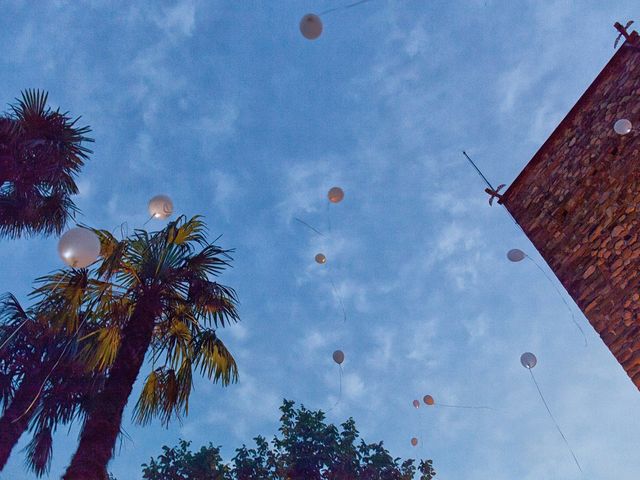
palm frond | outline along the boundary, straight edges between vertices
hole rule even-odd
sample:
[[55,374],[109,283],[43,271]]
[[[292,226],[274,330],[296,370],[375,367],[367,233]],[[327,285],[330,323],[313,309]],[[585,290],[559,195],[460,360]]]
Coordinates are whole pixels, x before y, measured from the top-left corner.
[[220,381],[225,386],[238,381],[238,370],[235,360],[222,341],[217,336],[214,330],[208,329],[200,332],[194,340],[194,350],[195,366],[199,368],[201,374],[206,376],[216,382]]
[[182,363],[183,359],[187,358],[191,356],[191,343],[192,335],[190,329],[182,321],[174,320],[170,325],[165,337],[164,347],[167,353],[167,363],[175,368]]
[[161,410],[164,404],[163,386],[164,380],[162,371],[157,369],[152,371],[146,378],[142,391],[134,408],[134,421],[140,424],[145,425],[149,423]]
[[16,97],[17,104],[13,105],[10,107],[17,118],[22,120],[31,118],[32,117],[41,117],[50,110],[46,110],[46,104],[48,97],[48,92],[34,89],[28,89],[20,93],[22,98],[18,99]]
[[40,315],[52,320],[53,325],[60,329],[64,329],[68,332],[75,332],[78,325],[80,312],[86,297],[85,293],[89,284],[89,271],[85,269],[74,269],[70,270],[59,270],[51,274],[36,278],[36,288],[30,293],[30,297],[36,299],[37,303],[34,307]]
[[186,216],[180,216],[174,221],[168,224],[164,231],[166,236],[166,243],[171,244],[180,245],[192,243],[196,243],[202,246],[206,246],[206,226],[201,219],[201,216],[195,216],[188,220],[187,221]]
[[23,308],[17,298],[12,293],[4,293],[0,298],[0,322],[3,326],[12,327],[18,327],[31,318],[29,316]]
[[238,300],[236,292],[231,288],[211,281],[194,279],[189,286],[189,293],[188,298],[192,302],[194,311],[204,318],[205,322],[212,323],[217,327],[223,327],[232,322],[235,323],[239,321],[239,315],[237,311]]
[[35,475],[40,477],[49,471],[53,452],[53,444],[52,431],[50,427],[44,427],[36,432],[26,447],[26,456],[25,463],[28,468],[34,471]]
[[82,345],[80,355],[80,359],[86,366],[89,371],[105,372],[113,363],[117,355],[121,342],[121,330],[120,325],[115,324],[109,326],[100,328],[80,338],[79,341]]
[[177,404],[182,406],[186,415],[188,412],[188,402],[192,387],[192,381],[193,375],[192,366],[192,362],[190,358],[185,358],[177,373],[177,383],[178,387]]

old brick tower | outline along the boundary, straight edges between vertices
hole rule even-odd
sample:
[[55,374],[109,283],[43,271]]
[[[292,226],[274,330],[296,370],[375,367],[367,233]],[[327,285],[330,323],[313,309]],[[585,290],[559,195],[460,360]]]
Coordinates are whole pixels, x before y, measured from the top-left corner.
[[[637,387],[640,388],[640,40],[637,32],[627,33],[623,26],[615,24],[626,40],[602,71],[500,199],[523,229]],[[613,124],[620,119],[632,121],[632,131],[625,136],[614,133]]]

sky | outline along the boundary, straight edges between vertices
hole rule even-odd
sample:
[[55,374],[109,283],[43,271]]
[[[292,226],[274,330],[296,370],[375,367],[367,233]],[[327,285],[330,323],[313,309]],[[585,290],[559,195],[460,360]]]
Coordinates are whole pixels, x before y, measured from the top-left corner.
[[[202,379],[196,382],[187,417],[164,428],[157,422],[141,428],[130,421],[139,383],[125,412],[125,433],[109,468],[120,480],[141,478],[141,464],[184,437],[197,448],[212,441],[229,460],[237,447],[259,434],[270,437],[276,432],[283,397],[327,412],[328,421],[340,423],[352,416],[366,442],[382,441],[395,457],[432,458],[439,478],[484,480],[609,478],[635,480],[640,472],[640,393],[554,277],[549,281],[533,262],[509,263],[506,251],[519,247],[551,275],[532,245],[500,207],[488,205],[483,183],[461,154],[465,149],[494,184],[510,184],[614,53],[615,21],[640,20],[638,1],[488,0],[375,0],[325,15],[323,36],[312,42],[302,37],[297,26],[302,15],[350,4],[349,0],[241,1],[3,1],[0,19],[0,103],[4,109],[26,88],[47,89],[51,105],[70,112],[92,127],[94,153],[79,176],[78,222],[118,232],[141,228],[147,218],[147,201],[159,192],[172,196],[177,214],[204,215],[212,240],[221,234],[219,245],[235,249],[233,266],[220,279],[239,293],[241,323],[218,332],[238,361],[240,381],[225,388]],[[12,291],[26,304],[33,279],[62,266],[56,251],[56,237],[0,241],[0,292]],[[585,471],[580,474],[519,359],[525,350],[537,354],[536,377],[553,414]],[[59,478],[75,449],[78,429],[62,427],[56,437],[50,478]],[[18,447],[0,479],[30,479]],[[428,394],[441,403],[491,407],[495,410],[412,407],[411,402]],[[334,185],[345,189],[342,203],[328,205],[326,193]],[[559,288],[588,338],[587,348],[555,286]],[[345,352],[342,383],[331,353],[338,348]],[[321,237],[294,219],[298,217],[324,233]],[[325,266],[313,262],[318,251],[328,256]],[[165,223],[155,220],[146,227],[159,230]]]

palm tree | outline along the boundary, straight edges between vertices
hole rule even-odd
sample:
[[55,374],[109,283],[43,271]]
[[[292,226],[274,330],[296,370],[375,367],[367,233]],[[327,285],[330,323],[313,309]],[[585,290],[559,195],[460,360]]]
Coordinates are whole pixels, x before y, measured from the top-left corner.
[[3,383],[3,411],[0,420],[0,470],[4,467],[14,446],[27,428],[33,416],[33,410],[28,410],[29,405],[37,395],[41,384],[45,381],[46,373],[39,360],[43,352],[44,344],[41,331],[38,327],[39,323],[26,311],[22,307],[15,297],[9,294],[3,298],[0,313],[2,317],[2,342],[4,346],[0,353],[0,364],[2,369]]
[[0,419],[0,471],[5,466],[13,448],[30,425],[33,432],[33,438],[27,449],[28,465],[40,476],[48,470],[52,451],[51,436],[59,424],[65,424],[82,417],[89,398],[101,386],[102,375],[91,373],[76,359],[77,342],[73,336],[69,339],[65,332],[51,330],[48,320],[38,317],[35,309],[24,310],[14,295],[6,294],[0,302],[0,317],[2,321],[0,328],[0,376],[2,380],[2,415]]
[[[63,478],[67,480],[108,479],[106,467],[112,456],[121,425],[123,411],[147,355],[151,368],[135,408],[135,419],[143,424],[158,416],[164,424],[172,417],[187,413],[194,369],[216,382],[226,385],[237,380],[237,367],[234,359],[216,333],[216,329],[239,320],[236,308],[237,298],[234,290],[209,279],[220,274],[230,264],[230,252],[207,242],[205,238],[205,226],[198,216],[191,219],[181,217],[162,230],[151,234],[138,229],[131,238],[118,241],[108,231],[95,230],[101,239],[103,260],[94,272],[95,291],[107,301],[95,301],[96,294],[86,295],[93,303],[82,310],[102,320],[101,326],[81,340],[84,361],[93,369],[109,372],[104,385],[92,400],[80,436],[79,445]],[[44,297],[43,304],[45,310],[63,312],[66,302],[75,297],[63,287],[57,288],[55,275],[44,279],[39,290]],[[68,328],[77,322],[72,314],[60,320]]]
[[79,193],[74,177],[80,170],[91,151],[81,144],[94,141],[85,135],[90,132],[90,127],[75,127],[79,117],[72,121],[67,112],[54,111],[46,106],[48,93],[36,90],[26,90],[16,104],[10,106],[10,112],[0,117],[0,236],[14,238],[26,235],[61,233],[69,218],[73,217],[77,210],[70,196]]

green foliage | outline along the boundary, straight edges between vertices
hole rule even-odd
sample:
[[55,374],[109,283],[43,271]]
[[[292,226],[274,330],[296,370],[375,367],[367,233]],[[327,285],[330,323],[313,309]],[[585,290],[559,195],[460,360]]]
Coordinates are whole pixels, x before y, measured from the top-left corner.
[[165,446],[158,460],[151,459],[150,464],[144,467],[144,478],[150,480],[225,480],[230,478],[229,468],[223,463],[219,447],[214,447],[211,443],[207,447],[203,447],[197,452],[193,453],[189,450],[190,442],[180,440],[179,446],[171,448]]
[[182,440],[175,448],[163,447],[163,454],[143,466],[143,478],[147,480],[201,480],[208,479],[231,480],[345,480],[349,479],[378,480],[411,480],[419,473],[419,480],[431,480],[436,477],[431,460],[421,460],[417,468],[413,459],[404,460],[393,458],[384,447],[382,442],[369,444],[360,438],[353,419],[348,419],[338,429],[335,425],[325,423],[325,414],[321,411],[311,411],[302,406],[296,408],[294,402],[285,400],[280,408],[281,413],[279,433],[270,443],[262,436],[254,437],[255,447],[249,448],[245,445],[239,448],[229,464],[224,463],[220,454],[220,448],[210,444],[194,454],[189,450],[190,442]]

